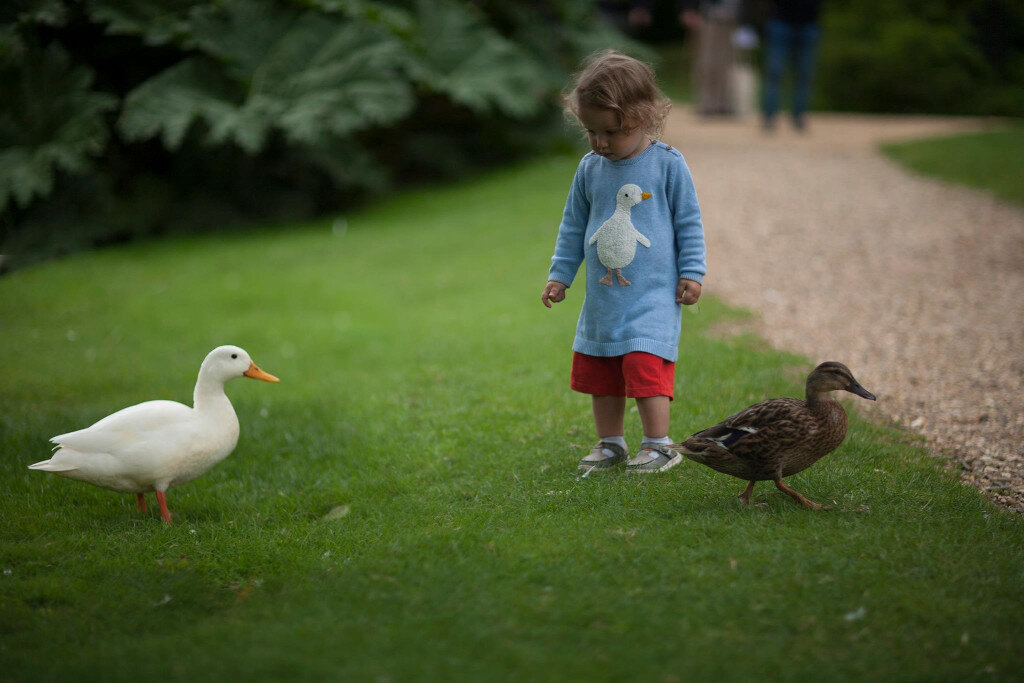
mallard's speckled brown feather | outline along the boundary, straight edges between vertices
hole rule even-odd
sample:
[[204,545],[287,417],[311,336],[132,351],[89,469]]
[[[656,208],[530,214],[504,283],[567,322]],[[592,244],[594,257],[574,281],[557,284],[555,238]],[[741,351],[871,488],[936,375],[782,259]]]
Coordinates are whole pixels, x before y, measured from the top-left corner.
[[[699,432],[675,447],[688,458],[718,471],[752,482],[770,480],[791,495],[795,494],[781,483],[781,479],[806,469],[839,446],[846,436],[847,420],[843,407],[829,396],[829,391],[844,390],[872,400],[876,398],[856,381],[846,366],[835,362],[827,362],[820,365],[807,377],[806,400],[791,398],[770,399],[744,409],[715,425]],[[816,507],[797,493],[794,497],[804,504]],[[743,497],[745,502],[750,490],[749,486]]]
[[761,481],[782,478],[804,470],[840,445],[845,436],[847,422],[845,412],[839,403],[830,399],[819,401],[813,413],[806,401],[793,398],[775,398],[748,407],[714,426],[697,433],[682,444],[683,452],[688,458],[724,473],[748,480]]

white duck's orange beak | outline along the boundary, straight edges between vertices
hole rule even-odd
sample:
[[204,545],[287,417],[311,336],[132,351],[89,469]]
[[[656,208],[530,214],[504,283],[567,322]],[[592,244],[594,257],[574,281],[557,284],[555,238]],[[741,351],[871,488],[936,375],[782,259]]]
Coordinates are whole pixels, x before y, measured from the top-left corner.
[[647,192],[643,192],[641,193],[642,201],[651,198],[652,194]]
[[278,378],[262,370],[251,361],[249,368],[243,373],[244,376],[268,382],[281,382]]

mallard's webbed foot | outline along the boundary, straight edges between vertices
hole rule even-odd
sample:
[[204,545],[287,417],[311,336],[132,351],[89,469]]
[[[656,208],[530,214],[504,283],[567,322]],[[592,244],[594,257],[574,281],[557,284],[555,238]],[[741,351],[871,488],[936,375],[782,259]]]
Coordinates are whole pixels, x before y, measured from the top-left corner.
[[810,500],[784,483],[782,480],[775,480],[775,484],[779,490],[789,495],[806,507],[817,510],[826,510],[830,508]]

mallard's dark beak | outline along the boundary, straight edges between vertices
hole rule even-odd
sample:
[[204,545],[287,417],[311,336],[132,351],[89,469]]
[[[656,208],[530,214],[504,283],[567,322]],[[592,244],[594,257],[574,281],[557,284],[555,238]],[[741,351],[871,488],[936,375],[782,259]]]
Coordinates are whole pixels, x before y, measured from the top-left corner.
[[847,390],[848,391],[869,400],[876,400],[876,396],[867,390],[858,383],[854,382]]

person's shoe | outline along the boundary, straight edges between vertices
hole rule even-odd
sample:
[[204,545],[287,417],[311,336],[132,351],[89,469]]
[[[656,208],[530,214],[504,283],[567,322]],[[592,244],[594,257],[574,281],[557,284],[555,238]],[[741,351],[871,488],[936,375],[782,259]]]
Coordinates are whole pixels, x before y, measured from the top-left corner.
[[[615,444],[602,442],[597,443],[593,448],[588,455],[581,459],[578,464],[579,469],[585,471],[608,469],[626,460],[628,456],[626,450]],[[611,451],[610,455],[605,451]]]
[[644,444],[639,452],[627,464],[626,471],[634,473],[656,473],[665,471],[680,463],[683,458],[682,454],[667,446],[654,444]]

